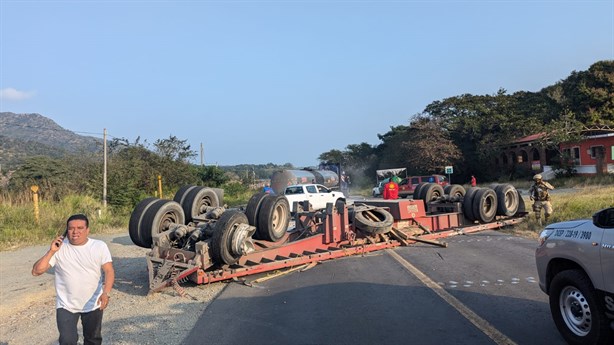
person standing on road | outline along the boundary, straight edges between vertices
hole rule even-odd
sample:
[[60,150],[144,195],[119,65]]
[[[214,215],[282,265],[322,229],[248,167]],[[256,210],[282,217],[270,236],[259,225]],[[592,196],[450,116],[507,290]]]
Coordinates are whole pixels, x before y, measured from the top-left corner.
[[[65,234],[53,240],[47,253],[33,265],[32,274],[38,276],[48,271],[51,267],[55,267],[56,311],[56,320],[59,333],[59,344],[77,344],[79,337],[77,326],[80,317],[83,328],[84,345],[102,344],[101,330],[103,311],[108,305],[115,276],[110,252],[106,244],[102,241],[89,238],[89,221],[86,215],[76,214],[68,217]],[[104,284],[101,276],[104,271]]]
[[385,199],[398,199],[398,189],[399,191],[398,182],[399,178],[395,176],[390,179],[390,181],[384,186],[383,197]]
[[274,194],[274,192],[272,188],[267,184],[266,184],[263,189],[263,192],[267,194]]
[[477,185],[477,181],[474,175],[471,175],[471,182],[470,180],[471,187],[476,187]]
[[541,216],[541,209],[544,209],[545,217],[545,221],[547,224],[549,217],[553,214],[553,209],[550,201],[551,199],[548,191],[555,189],[551,184],[547,182],[542,180],[542,174],[536,174],[533,178],[534,182],[529,190],[530,200],[534,202],[532,208],[535,213],[536,219],[539,225],[542,225]]

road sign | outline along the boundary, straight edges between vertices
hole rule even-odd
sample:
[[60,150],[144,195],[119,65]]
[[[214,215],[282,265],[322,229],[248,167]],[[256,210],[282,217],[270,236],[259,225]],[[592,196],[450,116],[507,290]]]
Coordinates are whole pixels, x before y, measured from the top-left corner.
[[445,173],[448,174],[452,174],[453,172],[453,166],[445,166]]

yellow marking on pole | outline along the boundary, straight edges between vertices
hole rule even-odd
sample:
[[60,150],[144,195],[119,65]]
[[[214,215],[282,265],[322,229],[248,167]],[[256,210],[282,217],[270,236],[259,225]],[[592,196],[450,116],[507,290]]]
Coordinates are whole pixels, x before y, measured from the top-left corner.
[[159,198],[163,198],[162,193],[162,179],[161,175],[158,175],[158,186]]
[[426,286],[432,290],[450,305],[454,308],[464,317],[473,324],[481,331],[496,343],[502,345],[516,345],[516,343],[498,330],[487,321],[479,316],[469,308],[431,279],[410,263],[404,259],[397,253],[391,249],[387,249],[386,252],[390,255],[408,271],[416,277]]

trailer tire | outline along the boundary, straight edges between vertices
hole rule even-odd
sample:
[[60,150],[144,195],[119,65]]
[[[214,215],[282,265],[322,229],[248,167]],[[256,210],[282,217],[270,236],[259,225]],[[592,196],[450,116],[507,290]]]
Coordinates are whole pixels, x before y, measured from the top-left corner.
[[463,186],[456,184],[451,185],[445,186],[444,190],[444,194],[448,195],[451,197],[457,197],[461,198],[462,197],[466,194],[466,192]]
[[149,206],[143,217],[142,221],[139,228],[139,236],[142,243],[148,247],[151,247],[153,243],[152,237],[156,234],[169,230],[171,224],[185,224],[185,214],[180,204],[171,200],[159,199]]
[[258,224],[256,232],[258,239],[266,240],[275,242],[282,238],[287,230],[290,218],[290,209],[288,201],[286,197],[282,195],[267,195],[262,202],[258,214]]
[[[368,234],[384,234],[390,231],[392,227],[394,220],[393,216],[387,211],[383,209],[373,209],[358,211],[355,212],[354,217],[354,224],[358,230],[360,230]],[[370,219],[372,217],[367,217],[366,215],[367,211],[378,219],[378,221],[374,221]]]
[[424,182],[421,182],[423,183],[419,183],[415,188],[413,194],[413,199],[416,200],[420,199],[420,194],[422,187],[428,183]]
[[147,248],[151,247],[141,241],[140,230],[141,224],[145,213],[148,209],[155,201],[160,199],[154,197],[150,197],[142,200],[136,205],[131,214],[129,222],[129,234],[131,239],[134,244],[140,247]]
[[497,197],[495,191],[489,188],[482,188],[476,192],[473,198],[473,214],[476,219],[480,222],[484,223],[488,223],[492,221],[495,217],[497,212],[497,204],[498,206]]
[[248,220],[246,216],[243,212],[236,210],[230,210],[223,213],[219,220],[216,222],[214,232],[211,241],[211,255],[214,262],[221,266],[225,264],[227,265],[231,265],[237,262],[241,255],[232,252],[232,240],[234,227],[239,224],[246,224]]
[[473,209],[473,200],[476,193],[480,188],[478,187],[471,187],[467,189],[462,202],[462,210],[464,215],[466,219],[472,222],[476,220],[476,217],[474,216]]
[[434,183],[430,183],[425,186],[423,186],[420,192],[421,196],[420,199],[424,200],[425,204],[429,202],[433,201],[443,196],[444,194],[443,188],[439,185]]
[[248,220],[249,225],[256,226],[257,228],[258,222],[258,213],[264,199],[268,194],[264,192],[260,192],[253,195],[248,202],[245,211],[246,216]]
[[516,188],[517,198],[518,196],[519,205],[517,210],[514,216],[516,216],[522,213],[526,213],[526,206],[525,201],[518,190]]
[[205,209],[208,207],[219,207],[219,200],[218,196],[213,189],[206,187],[197,187],[190,190],[185,197],[181,205],[183,209],[187,223],[191,222],[193,218],[206,213]]
[[[185,185],[180,188],[175,194],[173,199],[174,201],[179,203],[183,207],[185,199],[189,192],[193,190],[193,189],[198,187],[194,185]],[[185,210],[184,208],[184,212],[185,214]]]
[[512,216],[517,212],[519,205],[519,201],[518,194],[515,188],[510,184],[501,184],[496,187],[495,191],[497,195],[498,203],[497,211],[497,215]]

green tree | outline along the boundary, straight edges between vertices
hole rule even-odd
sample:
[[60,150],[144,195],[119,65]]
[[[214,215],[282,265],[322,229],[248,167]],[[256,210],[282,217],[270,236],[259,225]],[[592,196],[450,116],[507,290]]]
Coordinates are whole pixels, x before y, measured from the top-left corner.
[[189,144],[187,144],[187,140],[181,140],[176,137],[171,135],[168,139],[159,139],[155,141],[154,145],[156,153],[165,158],[169,159],[173,161],[188,162],[192,158],[196,157],[196,152],[191,149]]

